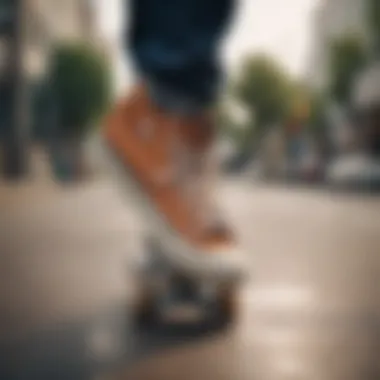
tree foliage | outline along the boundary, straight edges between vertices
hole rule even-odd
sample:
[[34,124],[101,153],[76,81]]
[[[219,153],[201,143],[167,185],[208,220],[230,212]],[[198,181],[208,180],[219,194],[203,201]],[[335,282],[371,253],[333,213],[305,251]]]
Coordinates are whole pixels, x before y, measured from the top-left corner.
[[329,92],[332,98],[343,105],[348,105],[351,95],[354,82],[358,74],[364,67],[368,60],[367,50],[361,40],[356,35],[347,35],[337,39],[332,42],[331,47],[329,70],[330,83],[329,88]]
[[290,116],[294,111],[299,93],[299,85],[290,76],[283,67],[270,57],[266,55],[256,55],[247,59],[243,65],[242,71],[235,84],[234,89],[234,93],[237,98],[251,114],[251,119],[245,132],[240,149],[244,152],[249,152],[254,153],[257,149],[258,145],[268,129],[277,124],[282,125]]
[[110,100],[111,90],[111,73],[107,62],[104,57],[88,45],[77,43],[57,46],[52,56],[51,68],[49,77],[54,97],[58,107],[59,121],[60,126],[66,133],[78,135],[85,133],[86,129],[100,117],[107,107]]
[[237,81],[235,88],[238,99],[251,111],[255,121],[256,127],[260,127],[278,122],[286,116],[289,111],[290,103],[294,89],[291,82],[284,69],[268,56],[256,56],[246,60],[240,76]]
[[367,10],[368,18],[367,16],[369,30],[373,44],[373,48],[378,57],[380,54],[380,0],[367,0]]

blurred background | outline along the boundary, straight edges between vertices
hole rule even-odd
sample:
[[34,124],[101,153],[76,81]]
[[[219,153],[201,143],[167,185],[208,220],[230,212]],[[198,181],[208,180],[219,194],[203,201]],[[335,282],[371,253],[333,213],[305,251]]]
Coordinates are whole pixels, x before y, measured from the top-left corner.
[[[374,161],[379,149],[378,127],[374,125],[377,113],[379,29],[377,1],[293,1],[285,6],[272,0],[268,2],[242,2],[230,35],[225,44],[224,53],[228,73],[227,90],[220,102],[220,149],[227,171],[243,173],[256,180],[369,187],[377,187],[379,173]],[[123,42],[124,31],[128,26],[128,14],[122,8],[121,1],[80,1],[61,3],[50,1],[26,1],[19,21],[15,15],[17,3],[3,0],[2,4],[1,45],[1,106],[2,165],[5,176],[13,176],[12,172],[26,172],[38,147],[48,150],[54,174],[60,178],[68,174],[62,172],[84,170],[85,158],[80,158],[80,145],[98,125],[113,97],[125,93],[133,82],[133,73]],[[75,85],[63,86],[69,81],[75,81]],[[74,107],[81,103],[87,106]]]
[[[218,107],[220,133],[217,147],[222,161],[223,173],[217,193],[252,257],[253,280],[243,289],[241,317],[235,328],[219,337],[161,352],[137,364],[125,364],[131,348],[145,352],[172,341],[165,336],[123,335],[130,281],[128,257],[142,251],[143,225],[133,208],[109,178],[99,162],[93,139],[110,105],[133,85],[134,75],[122,37],[129,21],[121,0],[0,0],[0,342],[8,377],[50,379],[91,377],[105,354],[111,363],[118,357],[120,371],[110,378],[163,379],[376,379],[380,376],[377,361],[380,304],[376,290],[379,284],[380,216],[380,1],[369,0],[242,0],[223,51],[227,72],[226,88]],[[107,326],[108,338],[101,339],[101,354],[87,355],[89,327],[97,323]],[[115,355],[112,344],[123,346],[124,354]],[[180,333],[174,341],[188,341]],[[65,374],[73,366],[75,373]]]

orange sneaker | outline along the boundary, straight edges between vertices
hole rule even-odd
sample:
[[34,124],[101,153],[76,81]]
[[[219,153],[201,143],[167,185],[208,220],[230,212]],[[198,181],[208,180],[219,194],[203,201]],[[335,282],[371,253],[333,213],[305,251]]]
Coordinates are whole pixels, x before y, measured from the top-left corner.
[[119,103],[106,122],[103,139],[107,150],[120,166],[123,176],[145,216],[153,235],[158,237],[162,248],[162,252],[173,266],[185,273],[206,278],[213,278],[223,280],[237,280],[242,277],[245,266],[232,233],[215,215],[207,182],[211,177],[208,169],[209,158],[214,137],[213,125],[207,116],[193,117],[180,117],[169,114],[157,108],[151,101],[143,88],[139,88],[126,100]]

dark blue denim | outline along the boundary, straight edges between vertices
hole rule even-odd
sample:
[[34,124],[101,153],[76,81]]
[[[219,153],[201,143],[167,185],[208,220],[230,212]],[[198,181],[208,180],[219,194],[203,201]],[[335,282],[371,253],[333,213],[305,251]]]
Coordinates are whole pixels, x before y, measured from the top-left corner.
[[235,0],[131,0],[131,27],[128,38],[137,69],[149,85],[153,95],[157,101],[168,107],[206,107],[214,101],[220,84],[221,72],[219,53],[220,42],[231,15]]

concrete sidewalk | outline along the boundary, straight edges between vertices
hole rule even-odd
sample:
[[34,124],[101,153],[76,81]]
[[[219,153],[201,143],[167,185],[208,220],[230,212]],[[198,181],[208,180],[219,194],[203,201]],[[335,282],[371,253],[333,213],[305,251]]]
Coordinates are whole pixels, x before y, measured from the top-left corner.
[[[151,359],[119,371],[111,378],[118,379],[193,380],[223,379],[294,379],[355,380],[379,373],[378,362],[376,355],[378,324],[380,320],[380,302],[378,296],[380,272],[380,219],[380,203],[379,199],[326,194],[320,192],[257,188],[248,183],[226,181],[221,184],[218,196],[223,199],[224,211],[235,226],[244,245],[251,253],[254,278],[242,291],[242,308],[239,324],[226,335],[174,350],[165,351]],[[0,192],[0,287],[1,333],[3,337],[20,336],[68,321],[81,320],[116,307],[127,307],[133,285],[128,258],[142,251],[141,236],[144,227],[132,206],[110,181],[104,180],[66,188],[44,186],[20,187],[16,190],[4,186]]]

